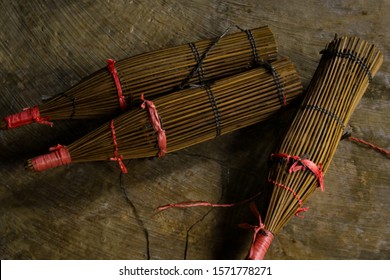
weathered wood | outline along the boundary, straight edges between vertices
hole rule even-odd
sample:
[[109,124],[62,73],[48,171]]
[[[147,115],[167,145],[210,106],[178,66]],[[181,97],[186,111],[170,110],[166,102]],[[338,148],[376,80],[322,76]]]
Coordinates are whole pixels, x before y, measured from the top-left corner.
[[[157,214],[156,207],[168,203],[189,200],[201,200],[227,202],[239,201],[255,193],[266,178],[267,160],[280,138],[293,114],[287,112],[277,119],[236,132],[159,159],[128,161],[129,174],[121,177],[116,162],[79,164],[38,174],[26,172],[22,165],[27,158],[46,152],[48,147],[60,143],[70,143],[100,123],[62,121],[53,128],[35,125],[0,133],[0,259],[183,259],[241,259],[246,254],[253,233],[236,227],[241,222],[256,223],[247,206],[222,209],[193,208],[187,209],[171,209]],[[248,29],[268,23],[276,36],[281,54],[289,56],[296,65],[306,87],[320,59],[319,52],[335,35],[355,35],[377,45],[385,55],[384,63],[350,120],[354,135],[389,149],[390,129],[387,113],[390,108],[389,87],[390,19],[387,15],[390,9],[389,1],[327,1],[319,3],[312,1],[236,1],[90,1],[67,0],[54,2],[1,0],[0,51],[0,115],[7,115],[40,101],[42,96],[50,96],[65,90],[85,76],[104,66],[106,58],[119,59],[144,52],[220,35],[232,22]],[[304,219],[292,219],[274,241],[267,255],[268,259],[390,259],[390,228],[389,223],[390,161],[384,156],[351,142],[342,141],[325,176],[326,191],[314,194],[307,204],[311,208]]]

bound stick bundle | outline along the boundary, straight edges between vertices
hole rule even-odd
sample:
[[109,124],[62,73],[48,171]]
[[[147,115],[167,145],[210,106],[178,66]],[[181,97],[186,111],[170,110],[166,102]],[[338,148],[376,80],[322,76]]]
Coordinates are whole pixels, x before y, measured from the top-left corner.
[[119,162],[122,171],[127,172],[122,160],[155,156],[157,154],[161,156],[168,152],[172,152],[216,137],[249,125],[262,121],[275,114],[301,94],[302,90],[300,79],[293,64],[286,58],[281,58],[269,64],[217,81],[210,87],[197,88],[180,91],[157,98],[152,102],[145,99],[143,105],[144,109],[135,109],[123,114],[82,138],[66,147],[60,146],[55,147],[51,153],[37,157],[28,161],[27,168],[39,171],[65,164],[81,162],[99,161],[111,159]]
[[376,74],[382,63],[383,57],[379,50],[365,41],[355,37],[342,37],[334,40],[326,46],[318,67],[308,89],[307,95],[304,100],[286,135],[275,153],[271,155],[271,165],[268,178],[269,204],[263,225],[260,218],[260,224],[256,229],[255,237],[248,255],[248,259],[263,259],[266,252],[274,237],[291,218],[299,213],[308,210],[302,206],[318,186],[324,191],[323,176],[327,170],[350,117],[357,105],[372,78]]
[[29,124],[34,122],[52,125],[51,120],[74,119],[87,119],[105,117],[124,111],[129,107],[139,103],[141,94],[153,99],[158,95],[183,88],[189,84],[207,81],[231,75],[258,63],[262,60],[272,60],[276,58],[277,49],[274,37],[269,27],[261,27],[251,30],[246,30],[213,40],[204,40],[189,44],[146,53],[121,60],[116,63],[112,60],[108,60],[108,66],[94,73],[71,88],[40,105],[25,109],[19,113],[5,117],[0,122],[0,129],[9,129]]

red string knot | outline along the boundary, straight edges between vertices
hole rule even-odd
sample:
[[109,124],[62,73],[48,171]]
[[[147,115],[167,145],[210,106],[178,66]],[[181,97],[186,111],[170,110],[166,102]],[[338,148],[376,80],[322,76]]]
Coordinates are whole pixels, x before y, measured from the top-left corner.
[[68,150],[65,146],[58,144],[58,145],[49,149],[50,153],[36,157],[31,160],[33,170],[37,171],[41,171],[59,166],[64,165],[71,163],[71,158],[70,154]]
[[127,107],[127,106],[123,93],[120,80],[118,74],[118,73],[115,67],[115,61],[112,59],[108,59],[107,62],[107,67],[112,76],[114,80],[115,85],[117,90],[118,99],[120,107],[120,109],[124,112],[126,111]]
[[40,114],[38,105],[30,108],[24,108],[22,112],[5,117],[4,119],[6,122],[9,129],[33,123],[37,123],[42,124],[49,125],[53,128],[53,123],[48,121],[50,117],[41,117]]
[[165,130],[162,129],[162,126],[161,121],[156,108],[153,102],[145,99],[143,94],[141,94],[141,100],[144,102],[140,105],[142,109],[148,109],[149,119],[151,124],[157,135],[157,141],[159,149],[158,156],[159,157],[165,156],[167,152],[167,146],[166,135]]
[[312,161],[306,158],[297,156],[293,156],[288,154],[282,153],[278,153],[280,154],[271,154],[271,158],[282,159],[286,160],[288,162],[293,161],[288,171],[290,173],[294,173],[299,171],[303,171],[307,169],[309,169],[315,176],[321,189],[321,191],[324,191],[324,175],[322,169],[322,163],[316,164]]
[[253,225],[245,223],[238,225],[242,228],[249,229],[253,229],[254,233],[250,250],[246,258],[252,260],[263,260],[266,253],[274,238],[274,236],[271,231],[265,229],[265,225],[262,222],[261,216],[257,209],[257,207],[253,201],[250,206],[252,213],[257,217],[258,221],[258,225]]

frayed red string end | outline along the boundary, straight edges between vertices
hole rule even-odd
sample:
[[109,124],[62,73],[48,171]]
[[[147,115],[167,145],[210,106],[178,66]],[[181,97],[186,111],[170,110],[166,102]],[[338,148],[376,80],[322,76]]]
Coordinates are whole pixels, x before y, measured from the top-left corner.
[[348,140],[351,141],[363,144],[386,155],[390,155],[390,151],[386,150],[387,149],[382,148],[364,140],[350,136],[349,135]]
[[296,211],[295,216],[300,218],[304,218],[304,216],[298,214],[302,212],[307,212],[309,209],[309,207],[301,207]]

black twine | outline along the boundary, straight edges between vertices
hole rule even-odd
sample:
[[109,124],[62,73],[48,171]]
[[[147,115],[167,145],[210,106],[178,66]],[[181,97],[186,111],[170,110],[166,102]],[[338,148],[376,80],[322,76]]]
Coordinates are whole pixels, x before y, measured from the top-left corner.
[[285,98],[284,91],[282,83],[280,76],[274,67],[268,61],[264,60],[262,62],[263,67],[269,71],[272,75],[277,88],[277,92],[279,100],[282,105],[282,106],[286,106],[286,102]]
[[254,64],[257,65],[259,64],[259,56],[257,50],[256,43],[252,32],[250,31],[252,30],[246,29],[248,30],[244,30],[247,36],[251,46],[254,59]]
[[203,86],[207,93],[209,98],[214,115],[215,119],[216,129],[216,137],[220,136],[221,134],[220,116],[216,100],[214,95],[210,87],[206,82],[204,76],[203,68],[200,63],[201,59],[199,55],[198,49],[196,47],[194,43],[190,43],[191,51],[192,49],[195,59],[200,66],[198,73],[198,76],[202,86]]
[[220,136],[221,134],[221,125],[220,116],[216,100],[215,101],[215,97],[211,89],[207,84],[205,87],[205,89],[207,93],[211,104],[215,119],[216,131],[216,137]]
[[345,127],[345,126],[342,121],[340,117],[334,113],[328,110],[318,106],[314,105],[307,105],[300,108],[303,110],[307,109],[311,110],[315,110],[320,112],[330,117],[338,123],[341,127],[343,130]]
[[197,73],[199,78],[200,84],[204,85],[206,83],[204,75],[204,72],[202,64],[202,59],[199,54],[198,50],[195,44],[193,43],[189,43],[189,45],[193,53],[195,60],[196,61],[198,66],[196,70]]
[[[196,61],[196,64],[189,74],[182,82],[179,87],[179,90],[183,89],[188,82],[193,76],[196,72],[200,72],[199,71],[202,67],[203,62],[209,53],[219,42],[228,32],[233,26],[240,30],[240,31],[245,32],[247,36],[251,46],[254,59],[254,65],[259,64],[260,61],[259,56],[257,50],[256,43],[253,34],[249,29],[247,30],[242,28],[237,25],[230,25],[219,37],[214,40],[200,57],[200,60],[195,57]],[[189,44],[189,45],[193,53],[194,53],[193,46],[195,46],[194,42]],[[203,80],[199,81],[204,84],[204,77],[203,75]],[[199,58],[199,53],[198,56]]]
[[62,96],[69,99],[72,103],[72,111],[70,116],[69,119],[72,120],[75,114],[76,106],[76,97],[67,95],[68,94],[62,93],[61,92],[61,96]]
[[[202,55],[203,56],[199,56],[199,54],[196,50],[197,54],[198,55],[195,55],[193,47],[195,47],[196,48],[194,43],[190,43],[189,45],[191,49],[194,54],[196,62],[196,64],[189,74],[182,82],[179,87],[180,90],[184,88],[184,87],[197,71],[198,73],[201,68],[203,73],[203,69],[202,67],[204,59],[206,58],[209,53],[218,43],[227,33],[230,30],[231,26],[230,26],[213,42],[212,42]],[[199,81],[204,84],[204,78],[203,76],[203,80]]]
[[335,56],[349,59],[355,62],[364,70],[368,77],[369,81],[370,82],[371,82],[373,78],[370,70],[366,63],[360,58],[356,56],[357,55],[351,53],[346,50],[343,51],[339,50],[337,51],[333,50],[325,49],[320,52],[320,54],[321,54],[329,56]]

